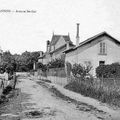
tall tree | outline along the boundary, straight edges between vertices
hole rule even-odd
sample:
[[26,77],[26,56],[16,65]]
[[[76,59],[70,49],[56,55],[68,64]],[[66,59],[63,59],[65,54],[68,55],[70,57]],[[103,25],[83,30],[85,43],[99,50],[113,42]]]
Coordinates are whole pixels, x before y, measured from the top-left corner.
[[11,51],[5,51],[7,52],[3,52],[1,64],[0,62],[0,65],[3,71],[4,69],[4,72],[6,68],[8,71],[15,71],[16,69],[16,64],[15,60],[13,56],[10,52]]

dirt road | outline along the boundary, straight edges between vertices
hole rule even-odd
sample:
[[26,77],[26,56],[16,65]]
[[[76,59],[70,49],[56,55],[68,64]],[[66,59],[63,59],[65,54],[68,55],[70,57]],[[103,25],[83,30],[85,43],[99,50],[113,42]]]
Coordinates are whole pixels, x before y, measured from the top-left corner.
[[[26,75],[21,75],[18,79],[19,83],[18,81],[17,87],[19,90],[20,91],[18,96],[16,100],[10,100],[12,101],[12,105],[10,104],[9,110],[7,113],[9,114],[2,114],[2,116],[6,116],[6,119],[7,120],[16,120],[113,120],[108,114],[93,107],[84,103],[78,103],[73,100],[69,100],[67,97],[67,101],[65,96],[58,95],[56,95],[60,93],[55,92],[57,91],[52,91],[55,89],[50,90],[50,88],[43,86],[45,85],[39,84],[37,83],[34,78]],[[11,105],[12,107],[12,114],[10,111]],[[11,119],[8,117],[7,116],[11,116]],[[17,104],[15,103],[16,101],[17,99]],[[65,98],[63,100],[62,96],[63,97]]]
[[[26,120],[31,118],[33,120],[38,120],[36,119],[43,120],[96,120],[105,119],[103,118],[99,117],[94,114],[90,113],[89,110],[89,109],[85,111],[82,111],[76,107],[76,105],[71,102],[65,101],[63,99],[59,99],[61,98],[55,96],[55,94],[50,91],[49,90],[49,89],[41,85],[37,84],[34,80],[29,77],[25,76],[27,77],[23,77],[19,78],[19,81],[18,88],[20,88],[22,93],[22,113],[24,113],[23,118],[23,120]],[[109,120],[111,119],[106,117],[105,120],[109,119]]]

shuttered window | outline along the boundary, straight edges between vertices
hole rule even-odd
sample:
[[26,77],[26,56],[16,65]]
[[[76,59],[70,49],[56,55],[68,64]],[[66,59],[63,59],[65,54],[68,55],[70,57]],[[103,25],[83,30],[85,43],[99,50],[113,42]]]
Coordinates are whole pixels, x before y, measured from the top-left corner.
[[100,45],[100,54],[102,54],[103,55],[108,53],[106,53],[107,49],[106,51],[106,46],[105,42],[101,42]]

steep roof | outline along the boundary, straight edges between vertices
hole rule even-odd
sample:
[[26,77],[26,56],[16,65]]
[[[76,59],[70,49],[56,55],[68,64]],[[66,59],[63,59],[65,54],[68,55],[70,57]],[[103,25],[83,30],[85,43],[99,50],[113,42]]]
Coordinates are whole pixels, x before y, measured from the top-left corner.
[[60,38],[63,37],[66,42],[69,41],[71,41],[69,35],[54,35],[52,36],[51,45],[55,45]]
[[113,41],[114,42],[119,45],[120,45],[120,41],[119,41],[110,35],[106,32],[104,32],[106,31],[102,32],[90,38],[89,38],[86,40],[78,44],[80,45],[77,47],[75,47],[65,51],[65,53],[67,53],[75,50],[80,47],[89,43],[102,36],[106,36],[110,37]]
[[[58,48],[51,52],[49,53],[52,54],[62,49],[62,48],[66,48],[66,44],[64,44],[64,45]],[[71,44],[70,42],[69,47],[74,47],[75,45],[74,46],[72,42]]]
[[120,44],[120,41],[119,41],[110,35],[106,32],[105,31],[103,32],[98,34],[90,38],[89,38],[86,40],[80,43],[78,47],[82,45],[92,41],[99,37],[103,36],[107,36],[111,38],[116,44]]

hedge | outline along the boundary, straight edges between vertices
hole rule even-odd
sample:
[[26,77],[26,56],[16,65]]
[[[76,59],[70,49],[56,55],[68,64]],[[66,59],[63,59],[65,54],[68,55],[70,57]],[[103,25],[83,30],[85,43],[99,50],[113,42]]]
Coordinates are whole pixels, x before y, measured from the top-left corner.
[[113,78],[120,77],[120,64],[118,63],[112,63],[114,64],[106,65],[102,65],[97,67],[96,70],[96,76],[100,78],[102,77],[105,78]]

